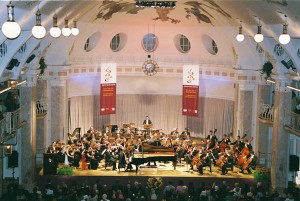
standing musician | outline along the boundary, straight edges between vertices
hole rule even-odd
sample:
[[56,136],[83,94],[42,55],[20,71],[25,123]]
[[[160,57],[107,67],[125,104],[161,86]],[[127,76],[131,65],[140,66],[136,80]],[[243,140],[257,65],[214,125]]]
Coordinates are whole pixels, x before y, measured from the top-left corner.
[[218,143],[218,140],[215,134],[217,131],[217,129],[215,129],[214,132],[211,130],[210,129],[209,134],[206,139],[209,140],[209,146],[207,148],[208,150],[214,148],[216,143],[217,141]]
[[224,134],[222,139],[218,142],[220,148],[220,152],[224,152],[227,147],[229,147],[229,146],[231,143],[230,137],[229,139],[230,134],[226,135],[228,134]]
[[213,141],[211,140],[217,141],[217,138],[215,134],[217,131],[217,129],[215,129],[214,132],[211,130],[209,131],[209,135],[205,138],[208,140]]

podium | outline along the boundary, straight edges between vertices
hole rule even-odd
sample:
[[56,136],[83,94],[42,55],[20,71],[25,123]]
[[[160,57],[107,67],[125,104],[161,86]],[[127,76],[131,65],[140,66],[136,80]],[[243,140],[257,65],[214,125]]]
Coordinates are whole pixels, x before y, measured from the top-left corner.
[[151,129],[152,129],[152,124],[145,124],[143,125],[144,129],[148,130]]

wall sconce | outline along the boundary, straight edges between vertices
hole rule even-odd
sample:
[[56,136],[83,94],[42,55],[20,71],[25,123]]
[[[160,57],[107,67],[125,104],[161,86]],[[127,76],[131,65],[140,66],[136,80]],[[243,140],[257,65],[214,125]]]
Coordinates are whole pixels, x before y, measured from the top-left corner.
[[3,148],[4,155],[7,156],[11,156],[12,154],[12,145],[5,145]]
[[7,7],[8,19],[2,26],[2,31],[5,36],[10,39],[14,39],[18,37],[20,35],[21,31],[20,25],[16,22],[15,23],[14,16],[14,5],[11,4],[11,1]]

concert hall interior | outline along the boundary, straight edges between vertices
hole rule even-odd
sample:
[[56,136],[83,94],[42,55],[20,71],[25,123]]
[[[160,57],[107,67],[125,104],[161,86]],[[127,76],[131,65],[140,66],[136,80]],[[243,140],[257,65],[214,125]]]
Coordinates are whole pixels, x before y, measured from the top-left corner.
[[[223,200],[238,199],[234,189],[242,185],[244,197],[266,200],[271,197],[282,196],[298,199],[300,186],[299,164],[300,148],[300,38],[300,1],[292,0],[182,0],[178,1],[96,0],[77,1],[73,0],[0,1],[0,130],[0,197],[6,200],[22,191],[32,193],[35,186],[45,200],[48,190],[58,199],[58,189],[48,189],[47,182],[51,180],[55,187],[64,182],[70,187],[73,180],[79,185],[86,183],[91,187],[97,180],[111,188],[117,179],[125,187],[128,181],[140,183],[148,200],[173,200],[162,190],[172,181],[174,186],[193,185],[197,189],[208,186],[211,193],[225,181],[229,189],[227,196],[221,196]],[[199,200],[201,191],[186,190],[184,199],[178,191],[172,194],[174,200]],[[160,179],[164,182],[161,187],[149,187],[149,178]],[[105,192],[95,191],[100,200]],[[108,191],[108,199],[112,200],[112,191]],[[263,187],[264,193],[256,192]]]

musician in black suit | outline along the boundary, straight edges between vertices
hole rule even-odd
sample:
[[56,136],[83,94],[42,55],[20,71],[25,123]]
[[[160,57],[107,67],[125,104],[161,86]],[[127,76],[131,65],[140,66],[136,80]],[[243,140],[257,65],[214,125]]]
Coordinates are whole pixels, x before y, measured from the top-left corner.
[[217,131],[217,129],[215,129],[214,132],[211,130],[210,129],[209,134],[206,139],[212,141],[217,142],[218,140],[215,134]]
[[209,157],[209,153],[202,153],[200,157],[200,159],[199,159],[201,164],[198,167],[198,171],[202,176],[203,174],[203,167],[208,167],[210,168],[210,172],[212,172],[211,158]]
[[185,128],[185,130],[180,134],[185,135],[186,135],[190,137],[190,135],[189,128]]
[[143,125],[151,125],[152,123],[152,122],[149,117],[150,116],[146,116],[146,118],[143,122]]

